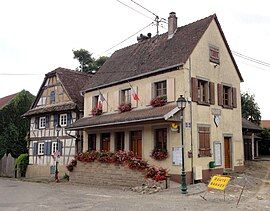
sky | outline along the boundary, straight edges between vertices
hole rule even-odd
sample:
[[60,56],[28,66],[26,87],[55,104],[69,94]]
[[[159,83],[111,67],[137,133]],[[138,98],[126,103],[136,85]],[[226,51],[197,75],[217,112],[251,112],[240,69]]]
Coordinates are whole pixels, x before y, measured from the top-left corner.
[[[74,69],[79,65],[77,60],[73,59],[72,49],[85,48],[96,58],[104,55],[108,56],[118,49],[137,42],[136,35],[109,51],[106,51],[151,23],[154,16],[150,13],[140,8],[130,0],[120,0],[145,15],[138,13],[115,0],[101,0],[97,1],[81,0],[23,0],[12,0],[6,1],[0,0],[0,98],[20,91],[25,89],[36,95],[43,80],[44,74],[58,67],[63,67]],[[171,0],[135,0],[159,16],[167,19],[170,11],[175,11],[178,18],[178,27],[187,24],[210,15],[216,13],[231,49],[231,50],[265,62],[270,63],[269,51],[270,47],[270,2],[266,0],[226,0],[191,0],[187,1]],[[246,91],[255,95],[256,101],[261,109],[262,119],[270,119],[270,100],[267,88],[270,76],[270,67],[263,66],[235,56],[238,65],[244,80],[241,86],[242,93]],[[150,32],[155,35],[156,27],[151,25],[139,33],[146,33]],[[166,32],[166,24],[159,29],[161,33]],[[9,75],[11,74],[33,74],[31,75]]]

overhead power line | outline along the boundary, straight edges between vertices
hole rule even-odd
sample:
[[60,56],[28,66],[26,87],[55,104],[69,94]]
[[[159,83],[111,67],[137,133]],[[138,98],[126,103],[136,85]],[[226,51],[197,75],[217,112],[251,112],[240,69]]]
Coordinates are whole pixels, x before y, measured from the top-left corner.
[[119,0],[115,0],[118,2],[132,10],[138,13],[151,20],[155,20],[154,19],[137,10],[130,6]]
[[123,40],[115,45],[111,47],[105,51],[103,52],[105,53],[118,46],[132,37],[136,35],[140,32],[147,28],[154,23],[152,21],[151,23],[141,29],[128,37]]
[[263,60],[260,60],[244,55],[235,51],[232,51],[232,52],[234,55],[246,60],[256,63],[263,66],[270,67],[270,63],[262,61]]
[[32,74],[32,76],[36,75],[36,76],[40,75],[44,75],[45,74],[41,74],[27,73],[0,73],[0,75],[15,76],[31,76]]

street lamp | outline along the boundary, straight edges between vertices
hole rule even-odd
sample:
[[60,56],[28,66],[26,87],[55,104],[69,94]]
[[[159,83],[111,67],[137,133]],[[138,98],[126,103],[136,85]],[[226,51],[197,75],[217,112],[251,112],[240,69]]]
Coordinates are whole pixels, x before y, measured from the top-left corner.
[[184,110],[186,106],[187,101],[186,100],[183,96],[184,95],[180,95],[180,96],[177,100],[177,105],[180,110],[181,120],[180,118],[181,130],[181,136],[182,154],[182,162],[181,179],[181,192],[182,194],[186,194],[187,192],[186,175],[185,169],[184,152],[184,144],[183,125],[184,123],[183,118],[184,114]]
[[59,141],[59,133],[61,129],[61,126],[59,124],[56,126],[57,138],[57,148],[55,153],[54,151],[54,154],[56,161],[55,177],[55,181],[58,182],[59,182],[59,178],[58,163],[58,156],[60,155],[59,146],[60,146]]

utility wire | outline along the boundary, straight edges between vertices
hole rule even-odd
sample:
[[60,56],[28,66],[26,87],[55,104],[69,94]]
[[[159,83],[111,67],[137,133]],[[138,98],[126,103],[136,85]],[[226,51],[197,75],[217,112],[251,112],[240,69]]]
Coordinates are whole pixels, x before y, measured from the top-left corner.
[[234,54],[234,55],[247,60],[267,67],[270,67],[270,63],[266,62],[250,57],[234,51],[231,52]]
[[142,8],[150,13],[156,17],[158,17],[158,15],[157,15],[153,12],[146,8],[140,4],[136,2],[133,0],[130,1]]
[[115,0],[118,2],[132,10],[140,14],[149,19],[154,20],[154,19],[137,10],[130,6],[119,0]]
[[140,32],[147,28],[151,25],[155,23],[152,22],[151,23],[141,29],[135,33],[131,35],[125,39],[115,45],[111,47],[102,53],[105,53],[118,46],[132,37],[136,35]]

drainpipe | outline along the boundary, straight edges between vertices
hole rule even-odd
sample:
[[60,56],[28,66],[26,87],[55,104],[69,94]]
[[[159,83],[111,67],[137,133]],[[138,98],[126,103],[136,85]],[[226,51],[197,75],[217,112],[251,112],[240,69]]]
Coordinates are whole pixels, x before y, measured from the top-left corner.
[[[190,106],[190,126],[191,124],[190,133],[191,141],[190,139],[191,146],[190,144],[192,156],[191,159],[191,172],[192,184],[194,184],[194,177],[193,172],[194,174],[193,169],[194,162],[193,158],[194,156],[193,149],[193,118],[192,105],[192,101],[191,99]],[[189,57],[189,80],[190,92],[190,96],[192,100],[192,94],[191,96],[192,91],[191,76],[191,57]]]

